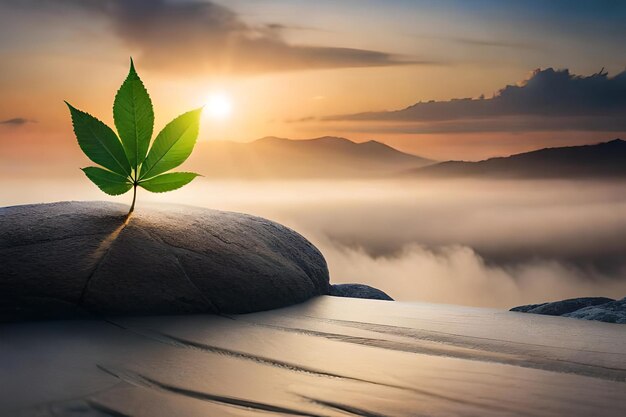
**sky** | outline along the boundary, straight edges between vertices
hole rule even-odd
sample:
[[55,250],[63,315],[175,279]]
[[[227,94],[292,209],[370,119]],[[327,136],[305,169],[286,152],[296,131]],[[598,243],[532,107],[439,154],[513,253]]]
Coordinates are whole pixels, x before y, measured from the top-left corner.
[[64,100],[112,125],[112,100],[127,72],[131,55],[155,105],[157,130],[176,115],[206,104],[199,140],[251,141],[267,135],[299,139],[330,135],[361,141],[374,139],[412,153],[439,160],[455,159],[476,160],[546,147],[592,143],[626,136],[626,3],[622,1],[458,0],[317,0],[212,0],[0,0],[0,161],[26,173],[52,159],[75,158],[79,153]]

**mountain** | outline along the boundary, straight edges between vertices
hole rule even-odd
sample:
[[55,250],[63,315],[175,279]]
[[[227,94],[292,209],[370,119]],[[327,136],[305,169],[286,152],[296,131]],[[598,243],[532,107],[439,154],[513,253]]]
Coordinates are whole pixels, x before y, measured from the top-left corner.
[[439,163],[419,169],[410,170],[408,175],[430,177],[475,177],[498,178],[597,178],[626,177],[626,141],[616,139],[611,141],[592,145],[550,148],[504,157],[493,158],[476,162],[451,161]]
[[189,163],[190,167],[208,177],[276,178],[367,178],[394,175],[399,172],[432,164],[431,160],[402,152],[380,142],[372,141],[356,143],[344,138],[330,137],[302,140],[295,140],[273,137],[266,137],[249,143],[242,143],[223,141],[212,141],[198,143]]

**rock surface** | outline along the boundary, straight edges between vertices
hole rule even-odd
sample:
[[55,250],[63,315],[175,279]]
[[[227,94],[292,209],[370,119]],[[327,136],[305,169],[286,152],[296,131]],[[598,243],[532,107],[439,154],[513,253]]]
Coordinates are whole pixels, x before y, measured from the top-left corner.
[[301,235],[279,224],[250,215],[181,206],[140,207],[125,224],[126,205],[100,202],[64,202],[58,203],[0,208],[0,321],[42,318],[74,317],[91,313],[104,314],[244,313],[283,307],[329,292],[329,277],[326,263],[321,253]]
[[585,307],[570,313],[565,314],[563,316],[588,320],[594,320],[612,323],[626,324],[626,297],[623,299],[609,302],[601,305]]
[[613,301],[613,299],[602,297],[586,297],[582,298],[568,299],[560,301],[528,305],[512,308],[511,311],[525,312],[529,313],[538,314],[558,316],[573,312],[584,307],[600,305]]
[[513,308],[510,311],[575,318],[600,321],[612,323],[622,323],[626,324],[626,298],[617,301],[609,298],[601,297],[584,297],[553,302],[521,306]]
[[379,300],[395,301],[391,297],[384,292],[368,285],[351,283],[349,284],[337,284],[331,286],[329,295],[339,297],[355,298]]

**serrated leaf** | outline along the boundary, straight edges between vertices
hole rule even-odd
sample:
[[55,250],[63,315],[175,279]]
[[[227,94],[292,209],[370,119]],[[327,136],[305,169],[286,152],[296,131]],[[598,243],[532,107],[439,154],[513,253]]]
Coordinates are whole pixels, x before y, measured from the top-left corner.
[[192,151],[196,141],[199,129],[199,121],[202,108],[185,113],[178,117],[168,124],[157,136],[141,168],[140,179],[147,179],[158,175],[174,168],[183,163],[188,157]]
[[94,162],[114,172],[124,176],[130,176],[131,172],[131,168],[123,147],[113,130],[96,118],[87,113],[81,111],[66,102],[70,110],[75,134],[77,138],[79,145],[88,158]]
[[116,94],[113,109],[113,114],[115,125],[131,167],[136,171],[138,166],[143,162],[147,153],[153,131],[154,119],[154,113],[152,103],[147,91],[135,70],[132,59],[128,76]]
[[173,173],[168,173],[157,176],[147,180],[141,181],[138,185],[149,191],[158,193],[171,191],[182,187],[190,182],[200,174],[185,172],[175,172]]
[[86,176],[104,192],[110,195],[121,195],[128,191],[132,188],[132,183],[125,177],[116,173],[97,167],[87,167],[82,169]]

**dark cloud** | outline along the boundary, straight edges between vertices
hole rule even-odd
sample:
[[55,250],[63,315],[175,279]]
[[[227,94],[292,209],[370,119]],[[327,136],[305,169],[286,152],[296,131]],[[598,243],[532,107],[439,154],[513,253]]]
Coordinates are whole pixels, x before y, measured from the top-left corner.
[[362,49],[316,46],[292,45],[283,38],[282,33],[290,27],[276,23],[254,26],[243,21],[235,12],[224,6],[205,1],[174,2],[162,0],[51,0],[37,1],[27,0],[21,2],[13,1],[14,5],[37,7],[39,11],[44,3],[57,12],[59,6],[65,6],[75,12],[79,11],[109,22],[115,34],[131,47],[134,55],[142,57],[142,64],[161,70],[184,70],[190,73],[204,74],[209,71],[247,73],[329,68],[386,66],[427,63],[388,53]]
[[32,120],[20,117],[15,117],[17,118],[13,118],[0,121],[0,125],[4,125],[21,126],[30,123],[34,123],[34,121]]
[[533,45],[525,43],[520,42],[508,41],[493,41],[477,39],[467,38],[448,38],[450,41],[466,45],[485,47],[509,48],[526,49],[536,49],[537,47]]
[[588,130],[621,131],[626,127],[626,70],[613,77],[602,71],[589,76],[575,76],[567,70],[547,69],[534,71],[531,77],[518,85],[509,85],[499,91],[492,97],[475,99],[469,98],[440,101],[421,102],[401,110],[394,111],[372,112],[328,117],[323,120],[340,121],[388,121],[414,123],[414,126],[404,126],[399,129],[415,132],[433,133],[442,132],[492,131],[565,130]]
[[407,35],[414,38],[448,42],[469,46],[495,48],[529,49],[540,49],[538,45],[528,43],[509,40],[490,40],[467,37],[439,36],[431,35],[416,35],[411,34]]
[[277,23],[270,23],[265,25],[266,28],[271,30],[280,31],[296,30],[297,31],[317,31],[326,32],[329,30],[314,27],[306,26],[292,25],[288,25]]
[[[496,118],[438,121],[414,123],[409,122],[389,123],[361,123],[357,126],[338,123],[331,126],[332,131],[343,132],[357,132],[374,134],[378,133],[405,134],[473,133],[502,132],[514,133],[533,132],[578,131],[597,132],[626,132],[626,118],[617,116],[573,117],[512,116],[504,116]],[[314,121],[319,119],[306,117],[301,119],[291,120],[292,123]]]

